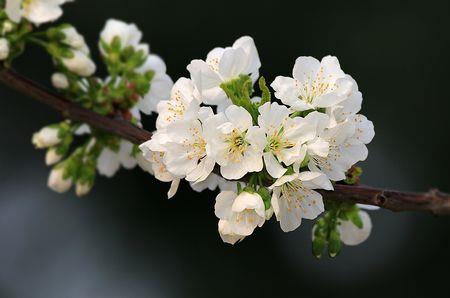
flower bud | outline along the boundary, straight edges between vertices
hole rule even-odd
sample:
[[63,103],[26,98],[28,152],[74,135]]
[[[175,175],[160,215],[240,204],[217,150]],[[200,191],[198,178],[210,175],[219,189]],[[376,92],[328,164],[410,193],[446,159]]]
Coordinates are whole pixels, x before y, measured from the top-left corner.
[[2,61],[8,58],[10,51],[9,42],[8,40],[4,38],[0,38],[0,61]]
[[64,65],[68,69],[72,72],[80,76],[86,76],[86,77],[90,76],[95,73],[96,69],[96,65],[94,63],[87,55],[82,52],[78,50],[74,50],[76,51],[73,51],[73,57],[69,58],[63,58],[62,61]]
[[11,32],[13,29],[13,23],[7,20],[5,21],[4,21],[2,30],[2,34],[4,35]]
[[57,150],[54,148],[52,148],[48,150],[46,156],[46,164],[47,166],[51,166],[57,163],[61,160],[63,156],[57,153]]
[[[135,24],[130,24],[114,19],[109,19],[101,33],[100,37],[102,41],[109,45],[111,45],[117,42],[121,47],[123,49],[131,46],[135,51],[142,51],[145,57],[149,54],[149,45],[141,43],[142,33],[139,29]],[[101,47],[100,47],[102,54],[105,55],[105,50]]]
[[63,90],[69,88],[69,83],[68,79],[66,75],[62,73],[54,73],[51,78],[52,83],[55,88]]
[[54,146],[60,143],[61,139],[59,137],[59,129],[50,127],[44,127],[38,132],[34,134],[32,138],[32,142],[35,146],[36,148],[41,149],[42,149]]
[[89,54],[89,48],[88,48],[86,43],[84,37],[78,33],[76,29],[72,26],[71,26],[61,29],[61,31],[64,35],[65,36],[62,42],[67,45],[86,54]]
[[73,182],[72,183],[72,178],[65,179],[64,177],[64,173],[65,169],[63,167],[59,167],[52,170],[49,176],[48,183],[48,187],[54,191],[58,193],[63,193],[68,191],[71,187]]
[[92,188],[92,186],[88,183],[77,183],[76,186],[76,194],[79,198],[80,197],[84,196],[88,194]]

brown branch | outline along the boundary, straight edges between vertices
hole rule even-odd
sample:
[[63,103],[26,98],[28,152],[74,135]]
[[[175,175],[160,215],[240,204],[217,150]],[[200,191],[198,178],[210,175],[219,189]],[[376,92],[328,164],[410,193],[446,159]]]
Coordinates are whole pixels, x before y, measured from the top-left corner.
[[124,120],[105,117],[93,112],[65,99],[60,95],[50,91],[40,85],[29,79],[20,75],[12,70],[3,68],[5,69],[0,69],[0,81],[6,85],[47,105],[60,112],[63,117],[79,122],[88,124],[99,129],[119,136],[136,144],[140,144],[151,138],[151,133],[145,130],[139,128]]
[[[47,105],[60,112],[64,118],[71,119],[78,122],[86,123],[96,128],[119,136],[136,144],[141,144],[151,138],[151,133],[143,129],[139,128],[124,120],[105,117],[95,113],[67,100],[63,97],[51,91],[9,69],[0,69],[0,81],[6,85]],[[335,191],[320,191],[325,199],[330,199],[344,202],[357,203],[377,206],[394,211],[417,211],[428,212],[437,215],[450,215],[450,195],[442,193],[437,190],[432,190],[426,193],[417,193],[392,191],[361,186],[335,185]]]
[[334,191],[320,191],[325,198],[344,202],[355,203],[378,206],[395,212],[406,211],[417,211],[428,212],[437,215],[450,215],[450,195],[445,193],[440,192],[436,189],[433,189],[426,193],[418,193],[394,191],[362,186],[341,185],[337,184]]

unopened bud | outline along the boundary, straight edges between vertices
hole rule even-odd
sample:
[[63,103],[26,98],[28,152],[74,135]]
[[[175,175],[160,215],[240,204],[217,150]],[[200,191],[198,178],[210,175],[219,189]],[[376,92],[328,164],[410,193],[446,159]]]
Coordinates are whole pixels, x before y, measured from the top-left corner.
[[0,38],[0,61],[2,61],[8,58],[10,51],[9,42],[8,40],[4,38]]
[[44,127],[38,132],[34,134],[32,138],[32,142],[35,146],[36,148],[41,149],[48,148],[56,145],[60,143],[61,139],[59,137],[59,129],[55,128],[48,127]]
[[89,52],[89,49],[86,44],[84,37],[78,33],[78,31],[72,26],[68,26],[70,27],[63,28],[61,31],[64,35],[63,43],[73,48],[74,49],[79,50],[86,54],[90,53]]
[[48,150],[46,156],[46,164],[47,166],[51,166],[57,163],[61,160],[63,156],[57,153],[57,150],[54,148],[52,148]]
[[2,34],[4,35],[12,31],[13,29],[13,23],[7,20],[5,21],[4,21],[2,30]]
[[84,76],[86,77],[90,76],[95,73],[96,69],[96,65],[94,63],[87,55],[82,52],[78,50],[74,50],[76,51],[73,51],[73,57],[69,58],[62,58],[63,65],[72,72],[80,76]]
[[63,90],[69,88],[69,83],[68,79],[66,75],[62,73],[54,73],[51,78],[52,83],[55,88]]
[[52,170],[49,176],[48,183],[48,187],[54,191],[58,193],[63,193],[68,191],[71,187],[73,182],[72,183],[72,178],[66,178],[64,177],[64,173],[65,169],[62,167],[58,168],[56,168]]
[[79,198],[80,197],[84,196],[88,194],[92,188],[92,186],[88,183],[77,183],[76,186],[76,194]]

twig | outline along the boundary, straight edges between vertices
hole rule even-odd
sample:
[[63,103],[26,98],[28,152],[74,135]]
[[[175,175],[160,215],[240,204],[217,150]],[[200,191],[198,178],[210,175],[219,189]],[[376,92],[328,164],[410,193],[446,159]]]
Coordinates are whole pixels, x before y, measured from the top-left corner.
[[47,105],[60,112],[63,117],[79,122],[85,123],[104,131],[117,135],[124,139],[136,144],[140,144],[151,138],[151,133],[145,130],[141,129],[122,119],[115,119],[102,116],[65,99],[60,95],[50,91],[33,81],[9,69],[4,68],[0,70],[0,81],[6,85]]
[[[50,91],[31,80],[9,69],[0,69],[0,81],[6,85],[43,103],[62,113],[63,117],[79,122],[86,123],[96,128],[112,134],[117,135],[136,144],[140,144],[150,139],[152,134],[145,130],[137,127],[122,119],[115,119],[102,116],[69,101],[60,95]],[[441,193],[437,190],[432,190],[426,193],[419,193],[392,191],[362,186],[335,185],[335,191],[320,191],[325,199],[379,206],[380,207],[394,211],[417,211],[428,212],[437,215],[450,215],[450,194]]]

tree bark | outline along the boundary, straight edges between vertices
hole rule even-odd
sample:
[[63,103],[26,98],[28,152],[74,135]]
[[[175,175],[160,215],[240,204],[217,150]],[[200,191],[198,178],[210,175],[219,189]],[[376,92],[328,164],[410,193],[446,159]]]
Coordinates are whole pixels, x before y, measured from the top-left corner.
[[[2,68],[0,71],[0,81],[13,89],[45,104],[60,112],[63,117],[79,122],[88,124],[91,126],[109,133],[114,134],[135,144],[140,144],[150,139],[152,135],[150,132],[135,126],[125,120],[106,117],[84,108],[66,99],[62,96],[58,94],[48,90],[35,82],[17,73],[10,69]],[[325,199],[364,204],[377,206],[394,211],[415,211],[428,212],[437,215],[450,215],[450,195],[434,190],[424,193],[418,193],[394,191],[363,186],[355,186],[335,184],[335,191],[319,191]]]

